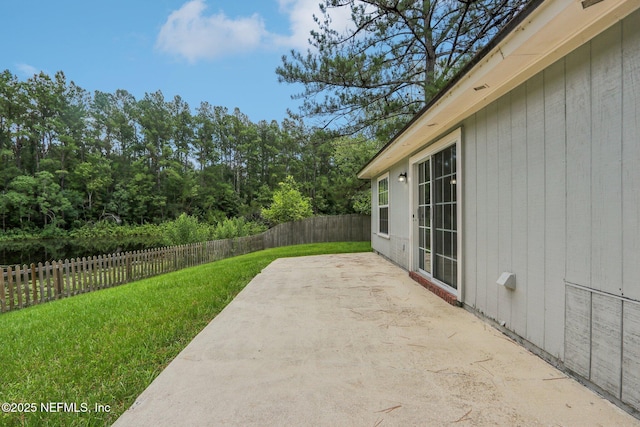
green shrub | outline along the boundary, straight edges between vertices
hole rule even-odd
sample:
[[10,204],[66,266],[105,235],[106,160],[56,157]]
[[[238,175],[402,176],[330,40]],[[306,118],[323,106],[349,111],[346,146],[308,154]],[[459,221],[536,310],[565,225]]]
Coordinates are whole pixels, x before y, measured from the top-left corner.
[[353,210],[357,213],[365,215],[371,215],[371,190],[364,190],[357,193],[351,198],[353,205]]
[[67,237],[82,239],[109,238],[138,237],[159,237],[164,233],[163,226],[154,224],[136,225],[118,225],[112,221],[106,221],[102,220],[92,224],[86,224],[81,227],[69,232]]
[[294,221],[313,216],[313,212],[311,206],[311,200],[300,193],[297,184],[292,176],[288,176],[285,181],[280,183],[278,189],[274,192],[271,207],[262,209],[262,215],[267,221],[273,225],[286,222]]
[[256,222],[247,221],[243,218],[226,218],[222,221],[218,222],[212,231],[211,235],[214,240],[240,237],[258,234],[266,230],[266,226],[263,225]]
[[200,223],[197,217],[191,216],[183,213],[175,220],[163,224],[164,237],[167,246],[180,245],[205,241],[209,240],[209,231],[207,225]]
[[256,222],[247,221],[243,218],[226,218],[215,225],[209,225],[205,223],[200,223],[196,216],[190,216],[183,213],[180,217],[175,220],[163,224],[164,239],[167,246],[178,245],[201,242],[209,240],[216,240],[248,236],[261,233],[266,230],[265,226]]

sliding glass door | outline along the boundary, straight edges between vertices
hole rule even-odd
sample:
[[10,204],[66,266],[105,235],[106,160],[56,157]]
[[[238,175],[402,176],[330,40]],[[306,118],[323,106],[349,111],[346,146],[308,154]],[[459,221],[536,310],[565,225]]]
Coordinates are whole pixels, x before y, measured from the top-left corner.
[[428,157],[416,164],[417,171],[418,239],[418,269],[456,290],[458,286],[457,267],[457,194],[456,145],[454,144]]
[[429,274],[432,272],[431,263],[431,213],[431,178],[430,159],[427,160],[417,165],[418,171],[418,257],[419,269]]

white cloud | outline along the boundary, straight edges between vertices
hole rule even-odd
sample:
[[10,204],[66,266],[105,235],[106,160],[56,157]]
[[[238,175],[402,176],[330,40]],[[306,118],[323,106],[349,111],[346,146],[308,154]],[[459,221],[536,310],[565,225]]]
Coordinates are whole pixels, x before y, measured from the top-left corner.
[[[280,44],[299,49],[305,49],[309,47],[308,41],[310,37],[310,32],[319,28],[313,19],[314,15],[322,19],[323,18],[318,5],[320,0],[278,0],[281,12],[289,16],[291,34],[287,36],[279,36],[277,39]],[[332,27],[339,30],[348,28],[351,23],[350,9],[346,6],[338,9],[331,9],[329,12],[332,22]]]
[[17,63],[16,67],[25,77],[29,78],[36,74],[37,74],[41,71],[39,69],[35,67],[25,63]]
[[161,29],[156,42],[156,46],[159,50],[186,58],[190,62],[194,62],[200,59],[211,59],[240,51],[250,51],[258,47],[267,35],[262,18],[256,14],[246,18],[231,19],[221,13],[208,16],[202,15],[206,7],[204,0],[192,0],[185,4],[178,10],[171,13]]
[[280,11],[289,16],[290,35],[277,36],[274,40],[278,45],[300,49],[307,48],[311,30],[317,29],[317,24],[314,22],[313,15],[319,16],[320,12],[318,6],[318,0],[278,0]]
[[[156,48],[166,53],[182,57],[192,63],[202,59],[214,59],[240,52],[248,52],[262,49],[283,48],[307,49],[311,30],[318,28],[313,18],[314,14],[320,17],[319,0],[277,0],[281,13],[288,17],[290,34],[276,34],[266,30],[264,21],[260,15],[256,14],[246,17],[231,19],[222,12],[206,16],[206,0],[191,0],[175,11],[171,13],[162,27],[156,41]],[[350,21],[350,12],[347,7],[330,13],[336,28],[346,28]]]

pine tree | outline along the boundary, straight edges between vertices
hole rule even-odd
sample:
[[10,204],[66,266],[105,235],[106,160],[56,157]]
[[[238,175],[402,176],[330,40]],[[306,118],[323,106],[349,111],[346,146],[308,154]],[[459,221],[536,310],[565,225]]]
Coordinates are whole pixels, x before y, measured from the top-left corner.
[[[444,84],[457,71],[503,27],[525,4],[527,0],[326,0],[320,5],[323,16],[315,18],[319,30],[311,32],[310,47],[305,54],[294,50],[282,59],[282,64],[276,71],[281,82],[302,83],[306,89],[296,97],[304,100],[301,110],[301,115],[322,118],[325,126],[339,127],[343,134],[351,134],[366,130],[372,136],[387,139],[409,120]],[[348,9],[351,14],[351,26],[345,31],[335,28],[330,14],[337,9]]]

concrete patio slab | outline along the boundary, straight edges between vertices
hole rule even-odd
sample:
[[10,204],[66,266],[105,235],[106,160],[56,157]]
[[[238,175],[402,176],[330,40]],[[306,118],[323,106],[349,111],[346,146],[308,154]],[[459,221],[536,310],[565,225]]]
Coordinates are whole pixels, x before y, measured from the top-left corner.
[[638,426],[639,421],[570,378],[463,309],[450,306],[412,281],[406,272],[373,253],[278,259],[262,271],[179,355],[138,398],[133,406],[116,421],[115,426],[288,426],[388,426],[491,425]]

